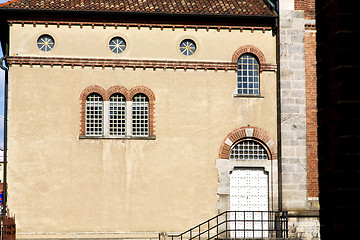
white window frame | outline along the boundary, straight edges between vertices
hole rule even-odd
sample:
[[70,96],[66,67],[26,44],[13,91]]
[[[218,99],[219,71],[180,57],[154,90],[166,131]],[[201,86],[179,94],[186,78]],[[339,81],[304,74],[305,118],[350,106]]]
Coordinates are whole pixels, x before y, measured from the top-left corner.
[[[132,100],[132,107],[131,111],[132,117],[131,123],[132,127],[131,134],[134,136],[138,136],[142,137],[150,135],[149,134],[149,101],[148,97],[144,94],[140,93],[135,95]],[[135,102],[135,99],[139,99],[137,100]],[[134,108],[138,108],[139,109],[134,109]]]
[[[105,132],[108,132],[110,136],[118,137],[122,137],[126,136],[127,130],[126,126],[127,122],[126,118],[127,114],[126,109],[127,111],[127,102],[124,96],[120,93],[116,93],[111,96],[110,96],[107,109],[110,111],[107,115],[109,119],[107,120],[108,124],[107,125],[109,129]],[[121,114],[114,114],[115,118],[114,119],[110,118],[112,117],[112,112],[119,113]],[[111,127],[111,124],[113,124],[113,127]],[[115,101],[110,101],[112,100],[117,100]],[[121,126],[124,125],[124,127]]]
[[[86,130],[85,131],[87,136],[101,136],[103,135],[104,127],[104,103],[103,99],[99,94],[95,93],[92,93],[87,96],[85,106],[86,111],[85,126]],[[101,115],[95,113],[99,111],[100,111]],[[100,127],[99,127],[95,125],[100,125]]]
[[[250,53],[243,53],[239,58],[237,62],[237,78],[236,95],[241,96],[260,96],[260,65],[259,61],[256,57],[256,56]],[[253,61],[253,63],[249,64],[249,60]],[[246,59],[246,63],[242,62]],[[252,82],[250,82],[251,77],[252,78]],[[245,72],[245,75],[242,74]],[[245,67],[245,69],[242,68]],[[257,85],[257,87],[254,86]],[[252,93],[249,92],[252,91]],[[251,87],[249,86],[252,85]]]

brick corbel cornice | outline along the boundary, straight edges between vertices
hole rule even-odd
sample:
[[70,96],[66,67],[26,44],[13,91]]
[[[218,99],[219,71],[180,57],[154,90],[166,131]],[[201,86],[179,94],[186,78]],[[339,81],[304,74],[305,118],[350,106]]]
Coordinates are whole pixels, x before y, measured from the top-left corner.
[[[7,57],[7,62],[9,66],[16,65],[28,65],[31,67],[36,65],[41,67],[44,66],[49,66],[72,67],[70,68],[79,67],[90,67],[94,68],[96,67],[116,69],[115,68],[151,69],[155,70],[160,69],[182,69],[186,71],[187,69],[198,70],[212,70],[216,71],[220,70],[229,71],[237,71],[237,60],[234,62],[221,62],[199,61],[178,61],[156,60],[143,60],[121,59],[105,59],[83,58],[42,57],[16,56]],[[264,63],[261,67],[261,71],[276,71],[276,65]]]
[[142,28],[149,28],[150,30],[154,28],[159,28],[162,30],[169,27],[173,32],[176,29],[183,29],[183,31],[187,31],[189,29],[194,29],[196,32],[200,29],[206,30],[207,32],[211,29],[219,32],[223,30],[234,31],[241,31],[239,32],[247,31],[251,31],[252,33],[255,31],[261,31],[264,33],[267,31],[273,31],[272,27],[266,26],[238,26],[216,25],[209,25],[187,24],[188,25],[180,24],[167,24],[145,23],[133,23],[99,22],[92,22],[70,21],[52,21],[30,20],[8,20],[9,25],[11,26],[14,24],[20,24],[23,28],[27,23],[35,27],[38,25],[44,25],[46,28],[50,25],[56,25],[58,29],[61,26],[65,26],[69,28],[78,26],[81,30],[85,26],[89,26],[93,29],[96,27],[100,27],[104,29],[108,27],[113,27],[116,29],[121,27],[125,27],[127,29],[132,28],[136,28],[140,30]]
[[24,65],[28,65],[32,66],[34,65],[45,66],[43,65],[52,66],[59,66],[63,67],[67,66],[74,67],[91,67],[114,68],[130,68],[153,69],[185,69],[183,70],[192,69],[196,70],[198,69],[211,70],[215,70],[236,71],[236,63],[228,62],[218,62],[196,61],[178,61],[156,60],[142,60],[120,59],[102,59],[84,58],[80,58],[40,57],[28,57],[12,56],[7,58],[7,62],[9,66],[17,64],[21,66]]

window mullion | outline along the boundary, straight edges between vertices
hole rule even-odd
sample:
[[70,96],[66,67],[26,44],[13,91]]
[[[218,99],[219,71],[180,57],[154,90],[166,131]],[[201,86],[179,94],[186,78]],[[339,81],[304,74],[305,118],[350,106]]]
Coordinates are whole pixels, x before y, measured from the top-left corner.
[[104,136],[108,136],[107,137],[110,135],[109,132],[109,118],[110,120],[109,116],[110,114],[109,105],[109,101],[104,101],[103,104],[104,104],[103,111],[103,132]]
[[132,101],[126,101],[126,136],[132,136]]

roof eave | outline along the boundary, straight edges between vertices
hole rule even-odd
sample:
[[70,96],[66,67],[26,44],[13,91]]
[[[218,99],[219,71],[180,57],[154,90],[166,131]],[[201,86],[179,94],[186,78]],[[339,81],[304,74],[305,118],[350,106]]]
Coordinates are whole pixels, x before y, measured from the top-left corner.
[[49,14],[47,13],[56,14],[68,14],[72,15],[85,14],[93,14],[102,15],[106,14],[117,15],[125,15],[148,16],[146,17],[153,16],[164,16],[199,17],[212,17],[233,18],[259,18],[270,19],[278,17],[274,15],[273,16],[259,15],[252,15],[230,14],[214,14],[192,13],[186,13],[152,12],[130,12],[108,11],[96,11],[88,10],[90,11],[78,10],[54,10],[32,9],[16,9],[0,8],[0,12],[6,12],[15,14],[18,13],[36,13]]

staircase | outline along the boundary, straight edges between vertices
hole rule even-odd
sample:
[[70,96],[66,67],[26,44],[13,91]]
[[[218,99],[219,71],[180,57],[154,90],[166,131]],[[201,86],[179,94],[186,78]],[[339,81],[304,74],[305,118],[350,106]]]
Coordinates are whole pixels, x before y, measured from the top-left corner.
[[[167,238],[173,240],[199,240],[222,239],[226,240],[229,239],[284,239],[288,238],[288,213],[285,211],[226,211],[178,235],[168,235]],[[164,236],[159,235],[159,240],[163,240]]]

